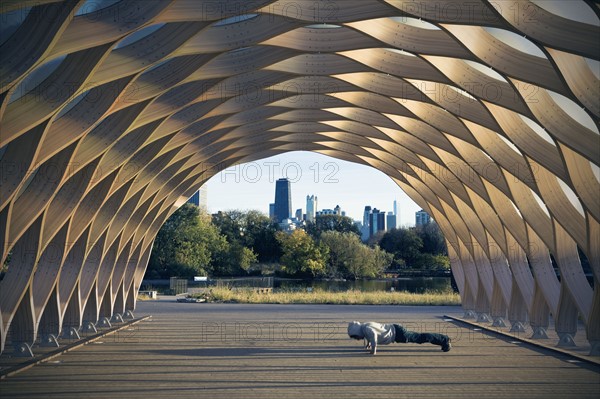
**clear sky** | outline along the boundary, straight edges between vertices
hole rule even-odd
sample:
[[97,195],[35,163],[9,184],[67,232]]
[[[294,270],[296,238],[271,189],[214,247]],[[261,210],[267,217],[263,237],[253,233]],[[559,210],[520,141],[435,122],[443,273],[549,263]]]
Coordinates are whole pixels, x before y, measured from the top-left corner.
[[216,175],[207,182],[208,194],[208,210],[212,213],[234,209],[247,210],[254,209],[268,214],[269,204],[274,202],[276,180],[283,177],[290,178],[292,194],[292,212],[301,207],[306,213],[306,195],[314,195],[318,196],[318,209],[333,209],[337,204],[353,219],[362,221],[363,210],[366,205],[388,212],[393,210],[393,201],[397,199],[400,218],[397,225],[415,225],[415,212],[420,209],[400,188],[395,182],[386,175],[373,168],[340,160],[316,153],[308,152],[290,152],[281,155],[231,167]]

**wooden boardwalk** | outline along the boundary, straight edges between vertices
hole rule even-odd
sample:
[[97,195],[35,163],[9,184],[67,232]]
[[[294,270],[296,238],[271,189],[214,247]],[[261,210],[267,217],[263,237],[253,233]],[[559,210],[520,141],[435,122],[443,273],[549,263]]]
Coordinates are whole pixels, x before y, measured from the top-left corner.
[[[501,338],[441,318],[443,314],[462,315],[459,307],[416,307],[382,306],[189,304],[158,300],[139,303],[136,316],[151,314],[152,318],[2,380],[0,384],[0,397],[7,398],[253,398],[469,398],[598,398],[600,391],[600,367],[513,340]],[[433,345],[400,344],[381,347],[375,357],[362,350],[360,343],[346,338],[346,323],[351,320],[393,322],[401,322],[410,329],[444,332],[452,337],[453,349],[446,354]]]

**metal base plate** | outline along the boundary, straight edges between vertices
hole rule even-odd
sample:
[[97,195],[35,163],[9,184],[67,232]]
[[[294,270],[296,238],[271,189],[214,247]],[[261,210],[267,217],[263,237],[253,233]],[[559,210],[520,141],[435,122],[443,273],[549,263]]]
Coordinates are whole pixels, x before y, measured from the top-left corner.
[[13,345],[14,351],[13,356],[16,357],[34,357],[34,355],[32,351],[32,346],[27,343],[14,343]]
[[549,338],[547,334],[546,329],[543,327],[533,327],[533,334],[531,337],[531,339],[547,339]]
[[57,339],[56,335],[52,334],[45,334],[41,336],[40,341],[40,346],[43,347],[59,347],[58,339]]

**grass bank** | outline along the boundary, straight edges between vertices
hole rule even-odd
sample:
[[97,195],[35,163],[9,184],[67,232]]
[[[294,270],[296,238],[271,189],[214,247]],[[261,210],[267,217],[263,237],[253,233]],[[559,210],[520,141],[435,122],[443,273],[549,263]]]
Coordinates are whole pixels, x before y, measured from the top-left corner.
[[356,290],[341,292],[329,292],[317,289],[312,292],[300,291],[284,291],[265,293],[259,293],[250,289],[212,288],[209,292],[195,295],[195,297],[205,298],[208,302],[226,302],[260,304],[358,304],[381,305],[460,305],[460,298],[458,294],[453,292],[443,293],[428,293],[388,292],[381,291],[373,292],[364,292]]

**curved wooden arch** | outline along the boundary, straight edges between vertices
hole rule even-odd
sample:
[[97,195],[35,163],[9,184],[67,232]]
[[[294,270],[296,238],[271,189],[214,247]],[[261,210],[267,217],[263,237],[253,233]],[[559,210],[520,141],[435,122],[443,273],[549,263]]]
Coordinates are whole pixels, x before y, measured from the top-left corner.
[[[473,1],[465,9],[451,0],[410,3],[393,0],[312,2],[255,1],[236,8],[190,0],[136,2],[125,0],[88,14],[77,15],[86,2],[46,1],[20,2],[32,10],[17,29],[1,46],[0,87],[0,261],[8,261],[8,270],[0,283],[0,351],[4,350],[9,332],[13,343],[30,345],[37,339],[85,328],[133,309],[157,230],[187,196],[225,167],[295,150],[313,151],[370,166],[387,174],[439,223],[448,244],[452,267],[467,315],[475,311],[483,322],[490,315],[499,326],[507,317],[515,328],[528,321],[541,336],[551,315],[561,339],[576,332],[577,314],[583,316],[593,351],[600,351],[600,188],[599,81],[588,60],[600,61],[599,27],[563,18],[524,0],[516,14],[506,2]],[[540,51],[531,55],[493,34],[492,28],[523,37]],[[593,290],[579,261],[578,247],[589,260],[594,280]],[[25,88],[51,61],[58,65],[38,85]],[[560,96],[582,110],[572,113],[557,102]],[[551,257],[562,276],[558,281]],[[13,1],[3,12],[19,7]],[[537,18],[526,23],[532,9]]]

